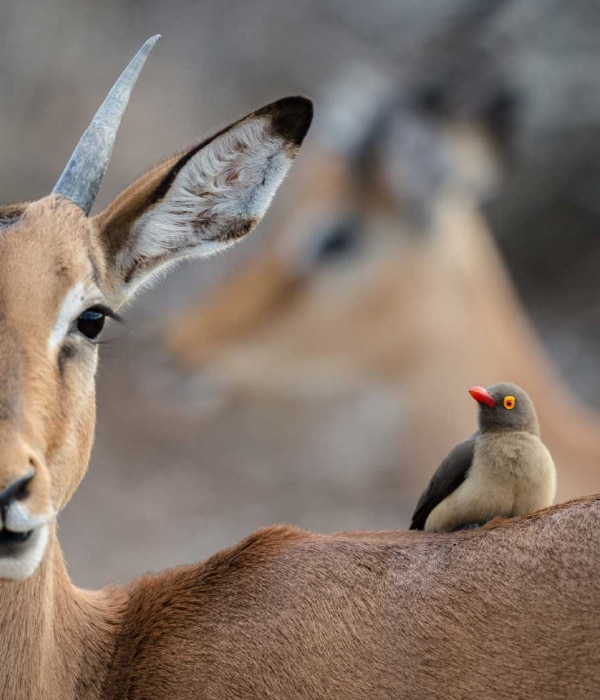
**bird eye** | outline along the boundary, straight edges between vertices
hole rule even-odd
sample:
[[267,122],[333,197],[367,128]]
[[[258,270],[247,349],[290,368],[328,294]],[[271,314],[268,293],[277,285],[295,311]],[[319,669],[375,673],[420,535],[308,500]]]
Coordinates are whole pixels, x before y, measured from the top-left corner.
[[515,407],[516,403],[516,401],[515,397],[511,396],[505,396],[503,404],[505,409],[510,410],[511,410]]
[[94,341],[98,338],[104,327],[109,310],[100,306],[94,306],[83,312],[77,319],[76,323],[77,331],[90,340]]

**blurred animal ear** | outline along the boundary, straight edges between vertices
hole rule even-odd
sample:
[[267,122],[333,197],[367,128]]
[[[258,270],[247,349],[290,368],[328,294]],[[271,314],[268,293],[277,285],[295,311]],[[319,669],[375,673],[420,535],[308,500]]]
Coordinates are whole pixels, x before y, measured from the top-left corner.
[[389,202],[393,202],[405,226],[420,233],[429,229],[440,193],[448,178],[449,165],[440,128],[437,123],[424,118],[412,108],[399,101],[396,108],[389,113],[387,121],[381,131],[373,149],[373,162],[384,191],[388,194]]
[[508,89],[502,88],[492,95],[484,108],[483,119],[488,128],[490,133],[498,145],[503,155],[510,159],[513,155],[515,136],[517,129],[520,105],[516,94]]
[[290,97],[270,104],[228,127],[211,138],[153,169],[130,186],[103,212],[93,219],[107,251],[109,291],[117,304],[123,303],[138,286],[167,264],[191,256],[204,256],[226,248],[251,231],[263,216],[296,155],[312,120],[312,103],[304,97]]
[[516,93],[499,77],[492,76],[486,85],[473,95],[468,92],[474,88],[470,85],[452,85],[431,81],[418,86],[413,92],[413,100],[416,110],[425,117],[443,123],[462,121],[476,123],[483,127],[496,145],[501,157],[511,158],[518,121],[520,104]]

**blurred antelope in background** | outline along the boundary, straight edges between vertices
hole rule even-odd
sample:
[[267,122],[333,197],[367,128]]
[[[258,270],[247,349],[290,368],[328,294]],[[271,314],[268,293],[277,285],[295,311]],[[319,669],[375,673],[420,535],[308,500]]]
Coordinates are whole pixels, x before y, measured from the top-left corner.
[[498,187],[515,106],[503,87],[492,90],[470,109],[452,108],[441,87],[417,87],[392,95],[370,75],[362,81],[355,71],[350,84],[334,91],[317,124],[316,137],[290,183],[286,205],[278,207],[272,235],[212,298],[194,303],[167,328],[166,344],[185,370],[203,370],[227,384],[258,392],[324,389],[367,378],[397,387],[403,419],[397,435],[404,487],[418,491],[450,447],[475,428],[475,411],[465,391],[473,383],[488,384],[508,380],[524,385],[538,408],[543,434],[559,468],[559,499],[600,491],[600,416],[571,394],[538,339],[515,290],[480,208]]
[[594,698],[600,681],[600,655],[597,638],[600,585],[598,581],[600,503],[593,498],[531,516],[452,535],[394,532],[317,535],[288,526],[275,526],[257,532],[205,562],[138,579],[127,586],[92,592],[78,589],[70,582],[57,538],[56,517],[75,491],[86,470],[94,431],[97,343],[105,322],[155,271],[183,256],[200,255],[224,248],[248,232],[261,216],[295,156],[312,119],[310,101],[291,97],[266,106],[146,173],[97,216],[89,215],[110,155],[120,118],[153,40],[149,40],[118,81],[84,135],[50,197],[1,209],[0,248],[0,635],[0,697],[5,698],[200,699],[335,698],[342,700],[427,697]]

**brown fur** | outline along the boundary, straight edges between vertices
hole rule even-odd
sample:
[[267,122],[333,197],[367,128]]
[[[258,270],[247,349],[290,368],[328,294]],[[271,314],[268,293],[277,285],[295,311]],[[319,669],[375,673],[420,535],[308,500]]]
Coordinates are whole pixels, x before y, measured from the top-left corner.
[[217,700],[224,698],[338,698],[346,700],[399,698],[595,698],[600,677],[600,654],[597,643],[600,584],[598,577],[600,502],[598,496],[511,521],[496,521],[478,531],[437,535],[403,532],[314,534],[287,526],[267,527],[203,563],[141,578],[126,587],[92,594],[76,590],[68,581],[58,547],[30,581],[3,585],[0,612],[4,621],[3,651],[2,697],[135,699],[190,698]]
[[55,613],[41,624],[54,641],[45,651],[45,673],[37,673],[42,653],[32,656],[27,648],[2,659],[14,663],[3,697],[138,699],[178,698],[221,699],[339,698],[346,700],[400,698],[595,698],[600,677],[600,657],[596,637],[600,599],[598,572],[600,501],[595,497],[509,521],[496,521],[478,531],[436,535],[403,532],[314,534],[287,526],[267,527],[203,563],[145,577],[124,588],[91,595],[72,588],[58,558],[54,570],[56,598],[39,597],[42,577],[17,585],[31,588],[28,598],[3,596],[1,609],[11,606],[16,624],[38,612],[38,600]]
[[[594,697],[598,672],[594,635],[600,591],[593,562],[584,563],[565,541],[578,538],[584,547],[598,547],[594,529],[600,503],[590,500],[469,534],[431,536],[408,533],[351,533],[322,536],[283,526],[261,530],[232,548],[195,567],[187,567],[136,582],[131,588],[132,619],[125,622],[125,639],[113,664],[120,669],[106,687],[107,697],[148,698],[340,698],[349,699],[380,698],[541,697]],[[581,600],[556,591],[557,579],[581,590]],[[563,653],[577,639],[576,661],[567,664]],[[545,613],[535,615],[537,604]]]

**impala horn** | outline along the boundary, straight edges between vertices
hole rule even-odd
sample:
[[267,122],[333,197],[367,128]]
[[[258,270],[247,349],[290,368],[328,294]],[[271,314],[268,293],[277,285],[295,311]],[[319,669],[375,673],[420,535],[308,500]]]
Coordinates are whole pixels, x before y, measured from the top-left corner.
[[155,35],[146,41],[116,82],[79,141],[64,170],[54,188],[52,193],[61,195],[82,209],[86,216],[90,213],[108,165],[122,116],[127,106],[130,96],[149,53],[160,38],[160,35]]

